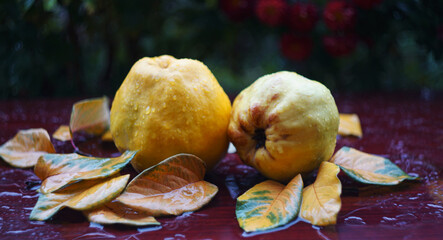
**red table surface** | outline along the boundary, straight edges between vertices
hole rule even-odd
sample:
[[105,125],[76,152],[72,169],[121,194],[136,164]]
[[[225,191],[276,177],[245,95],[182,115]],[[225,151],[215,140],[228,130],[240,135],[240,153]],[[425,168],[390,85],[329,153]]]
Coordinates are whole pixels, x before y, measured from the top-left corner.
[[[424,100],[415,94],[363,94],[349,96],[341,95],[335,96],[338,108],[341,113],[357,113],[361,120],[364,135],[361,139],[353,137],[338,137],[336,151],[343,146],[353,147],[362,151],[387,157],[402,168],[405,172],[422,177],[422,181],[410,181],[391,187],[357,184],[341,173],[342,187],[342,205],[336,225],[325,227],[315,227],[308,223],[297,220],[284,227],[272,232],[256,234],[245,234],[238,225],[235,214],[236,197],[257,183],[265,179],[253,169],[242,164],[236,154],[228,154],[215,169],[207,173],[206,180],[219,186],[219,192],[210,203],[198,211],[175,217],[167,217],[157,218],[162,227],[134,227],[119,225],[101,225],[89,223],[80,212],[65,209],[58,213],[49,221],[28,221],[29,215],[38,198],[39,179],[35,176],[32,169],[20,169],[11,167],[0,160],[0,238],[5,239],[242,239],[421,239],[443,239],[443,183],[442,179],[443,119],[443,98],[437,95],[431,100]],[[62,124],[68,124],[73,100],[56,100],[22,100],[0,101],[0,145],[12,138],[20,129],[45,128],[51,134]],[[105,144],[98,141],[79,143],[82,149],[97,156],[117,156],[117,152],[112,144]],[[72,152],[71,144],[52,140],[58,152]],[[132,172],[129,166],[123,171]]]

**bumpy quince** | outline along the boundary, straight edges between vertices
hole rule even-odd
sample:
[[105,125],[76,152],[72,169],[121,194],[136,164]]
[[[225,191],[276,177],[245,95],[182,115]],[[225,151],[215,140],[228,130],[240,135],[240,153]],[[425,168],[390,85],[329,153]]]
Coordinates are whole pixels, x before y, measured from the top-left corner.
[[209,69],[200,61],[189,59],[177,59],[171,56],[164,56],[149,58],[145,57],[136,62],[115,95],[111,110],[111,132],[117,148],[122,152],[126,150],[139,150],[131,163],[136,170],[141,171],[156,164],[166,158],[179,153],[188,153],[196,155],[206,162],[208,168],[212,168],[226,152],[228,145],[227,129],[229,121],[231,106],[230,100]]
[[329,159],[334,151],[339,122],[339,114],[333,97],[328,89],[320,83],[306,78],[296,73],[283,71],[261,77],[238,95],[234,101],[228,132],[229,137],[235,146],[240,157],[245,163],[255,168],[264,175],[269,178],[283,182],[287,182],[300,173],[306,174],[317,168],[321,162]]

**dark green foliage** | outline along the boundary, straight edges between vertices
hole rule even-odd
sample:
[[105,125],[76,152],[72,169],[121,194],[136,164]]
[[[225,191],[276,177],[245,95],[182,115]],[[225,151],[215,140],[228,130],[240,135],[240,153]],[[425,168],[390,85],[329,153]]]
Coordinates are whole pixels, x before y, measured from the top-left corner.
[[[304,61],[296,62],[285,59],[280,52],[279,40],[282,32],[287,31],[282,27],[272,28],[265,26],[252,16],[241,23],[230,21],[220,9],[216,0],[133,1],[77,0],[2,0],[0,4],[0,99],[46,97],[91,96],[107,95],[112,97],[135,61],[142,57],[169,54],[179,58],[196,58],[206,63],[228,93],[236,93],[264,74],[282,70],[296,71],[310,78],[321,81],[334,91],[389,90],[407,90],[425,88],[443,90],[443,1],[386,0],[371,10],[359,9],[355,31],[360,36],[370,38],[370,44],[359,41],[356,49],[352,54],[342,57],[330,57],[322,47],[322,36],[329,33],[323,22],[319,22],[311,34],[314,40],[314,48],[310,57]],[[321,11],[325,1],[314,1]]]

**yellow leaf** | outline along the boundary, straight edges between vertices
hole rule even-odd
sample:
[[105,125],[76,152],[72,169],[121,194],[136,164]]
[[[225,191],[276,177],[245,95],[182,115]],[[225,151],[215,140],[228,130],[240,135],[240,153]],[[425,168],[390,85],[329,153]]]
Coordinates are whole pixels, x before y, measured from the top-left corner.
[[210,201],[214,197],[218,190],[217,186],[203,180],[206,171],[204,162],[199,158],[190,154],[178,154],[167,159],[141,173],[128,184],[127,188],[117,200],[126,205],[136,210],[143,211],[152,216],[177,215],[190,211],[194,211],[199,209]]
[[348,176],[357,181],[368,184],[389,185],[395,185],[407,179],[412,180],[419,178],[417,177],[410,176],[389,160],[389,159],[366,153],[347,147],[343,147],[333,155],[330,161],[340,166],[340,167]]
[[320,166],[317,177],[314,183],[306,187],[303,191],[303,199],[300,212],[300,216],[310,222],[314,225],[321,226],[336,224],[337,215],[341,207],[341,201],[340,197],[341,191],[341,183],[337,176],[340,170],[338,166],[329,162],[323,162]]
[[45,129],[37,129],[20,130],[15,136],[0,147],[0,155],[6,162],[12,166],[21,168],[25,168],[32,167],[36,164],[39,157],[44,154],[49,153],[54,153],[55,151],[54,147],[51,142],[49,135]]
[[78,210],[88,210],[97,207],[110,201],[120,194],[126,186],[129,178],[129,174],[122,176],[117,176],[104,179],[98,179],[83,181],[70,185],[59,191],[46,194],[40,194],[39,198],[31,213],[30,218],[32,220],[47,220],[64,207],[69,207]]
[[113,138],[111,134],[111,132],[112,131],[108,130],[101,136],[102,141],[113,142]]
[[241,228],[248,232],[271,229],[286,224],[297,217],[300,209],[301,197],[303,187],[303,183],[300,173],[285,186],[278,182],[271,180],[265,181],[256,185],[239,197],[237,198],[236,211],[237,219]]
[[40,190],[43,193],[48,193],[59,189],[67,185],[78,181],[85,180],[108,177],[118,172],[132,160],[136,153],[133,151],[127,151],[120,156],[113,158],[99,158],[83,156],[78,154],[46,154],[40,157],[34,169],[34,173],[43,181]]
[[434,202],[439,204],[442,205],[443,203],[443,180],[435,180],[437,181],[428,182],[426,187],[427,189],[428,194],[435,200]]
[[62,125],[53,133],[52,137],[60,141],[67,141],[71,140],[71,134],[69,128],[70,127],[66,125]]
[[357,114],[339,114],[340,120],[338,132],[339,135],[346,136],[351,135],[356,136],[361,138],[362,136],[362,131],[360,122],[359,118]]
[[70,130],[72,134],[78,131],[83,131],[90,134],[95,135],[100,135],[109,129],[110,123],[110,118],[109,101],[107,97],[101,97],[103,98],[88,99],[78,102],[73,105],[70,122]]
[[134,210],[117,201],[112,201],[99,208],[83,212],[86,216],[90,222],[93,222],[101,224],[121,224],[138,226],[155,225],[161,225],[155,218],[144,212]]

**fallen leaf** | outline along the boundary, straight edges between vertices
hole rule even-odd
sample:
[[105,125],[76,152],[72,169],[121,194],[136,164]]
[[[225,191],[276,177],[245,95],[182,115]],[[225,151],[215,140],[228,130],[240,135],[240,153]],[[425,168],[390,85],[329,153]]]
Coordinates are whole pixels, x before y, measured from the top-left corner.
[[443,203],[443,180],[437,180],[433,181],[427,182],[426,188],[429,195],[430,196],[436,201],[433,202],[442,205]]
[[395,185],[405,180],[414,180],[419,178],[417,177],[413,177],[407,174],[396,165],[386,158],[362,152],[352,148],[347,147],[343,147],[333,155],[330,161],[340,166],[341,169],[349,176],[353,179],[359,182],[368,184],[389,185]]
[[340,121],[339,124],[338,134],[344,136],[352,135],[361,138],[362,136],[362,131],[361,127],[360,120],[357,114],[339,114]]
[[107,130],[101,137],[102,141],[113,142],[112,134],[111,134],[110,130]]
[[133,151],[127,151],[120,156],[113,158],[99,158],[83,156],[75,153],[69,154],[46,154],[40,157],[34,169],[35,174],[43,181],[40,190],[43,193],[47,193],[55,191],[69,184],[82,180],[87,180],[108,177],[118,172],[132,160],[136,153]]
[[27,168],[32,167],[36,164],[39,157],[44,154],[49,153],[54,153],[55,151],[54,147],[46,130],[41,128],[35,129],[21,130],[11,139],[5,143],[0,147],[0,156],[9,164],[14,167],[23,168]]
[[93,222],[101,224],[121,224],[138,226],[157,225],[161,224],[152,216],[143,212],[132,209],[121,203],[117,201],[112,201],[99,208],[83,212],[90,222]]
[[103,179],[97,179],[79,182],[68,186],[60,191],[44,194],[40,194],[39,198],[30,215],[30,220],[47,220],[64,207],[69,207],[78,210],[87,210],[95,208],[110,201],[119,195],[124,189],[129,179],[129,174],[126,175],[111,177]]
[[73,138],[71,138],[71,133],[69,128],[70,127],[66,125],[62,125],[53,133],[52,137],[60,141],[69,141]]
[[97,136],[102,134],[109,129],[110,124],[110,120],[109,99],[106,97],[101,97],[103,98],[88,99],[78,102],[74,104],[72,109],[70,123],[70,130],[72,134],[78,131],[83,131],[89,134]]
[[130,182],[124,192],[116,199],[120,202],[136,210],[142,211],[152,216],[177,215],[190,211],[194,211],[199,209],[210,201],[218,191],[217,186],[203,180],[206,170],[205,163],[199,158],[190,154],[179,154],[169,158],[150,168],[142,172]]
[[256,185],[239,197],[237,198],[236,211],[237,219],[241,228],[247,232],[266,230],[278,227],[286,224],[298,216],[300,207],[303,185],[302,176],[298,175],[287,184],[286,186],[278,182],[271,180],[265,181]]
[[303,190],[303,200],[301,205],[300,216],[314,225],[321,226],[336,224],[337,215],[341,207],[341,201],[340,197],[341,191],[341,183],[337,176],[340,170],[338,166],[329,162],[322,162],[319,169],[315,182],[307,187]]

